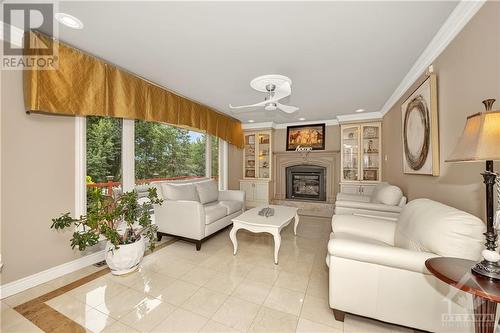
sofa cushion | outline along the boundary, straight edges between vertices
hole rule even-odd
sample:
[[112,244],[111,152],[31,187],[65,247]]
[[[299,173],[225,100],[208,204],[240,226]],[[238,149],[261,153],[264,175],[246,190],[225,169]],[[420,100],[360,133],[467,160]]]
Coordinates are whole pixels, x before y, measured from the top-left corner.
[[234,200],[223,200],[218,203],[227,209],[227,215],[229,215],[242,210],[243,206],[243,202]]
[[210,224],[228,215],[227,212],[227,208],[221,205],[217,202],[213,202],[215,203],[204,204],[205,216],[205,224]]
[[377,196],[379,191],[383,188],[389,185],[387,182],[381,182],[375,186],[370,196],[370,202],[375,203],[381,203],[378,200]]
[[483,248],[484,238],[483,234],[486,229],[485,224],[478,218],[470,214],[432,200],[426,199],[416,199],[407,204],[403,209],[397,224],[395,235],[395,245],[401,247],[412,250],[430,252],[443,256],[476,260],[480,259],[480,253]]
[[195,201],[199,201],[195,185],[190,183],[184,184],[161,183],[163,198],[167,200],[172,200],[176,201],[181,200]]
[[375,202],[376,200],[378,204],[379,203],[392,206],[396,206],[400,203],[401,199],[403,196],[403,194],[400,188],[396,186],[392,185],[388,185],[383,187],[378,190],[375,197]]
[[219,191],[218,190],[218,185],[216,181],[214,180],[207,180],[209,181],[205,181],[197,183],[196,184],[196,189],[201,203],[203,204],[213,202],[218,200]]

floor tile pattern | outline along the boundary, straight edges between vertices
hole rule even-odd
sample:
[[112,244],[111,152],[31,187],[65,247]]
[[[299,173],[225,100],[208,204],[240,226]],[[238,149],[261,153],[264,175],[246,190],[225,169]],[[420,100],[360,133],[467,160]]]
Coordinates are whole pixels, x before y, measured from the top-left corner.
[[[289,226],[282,231],[282,242],[279,257],[279,265],[273,264],[273,237],[266,234],[253,234],[241,229],[238,234],[239,252],[233,257],[231,243],[228,236],[229,230],[224,231],[203,244],[201,251],[196,251],[193,244],[177,241],[145,257],[139,270],[124,276],[114,276],[106,271],[78,286],[64,289],[56,294],[36,302],[43,312],[44,307],[56,310],[62,319],[66,318],[73,322],[75,328],[61,326],[58,331],[80,332],[248,332],[412,332],[407,329],[355,316],[347,315],[344,323],[336,321],[328,304],[328,271],[324,261],[329,234],[331,230],[329,219],[303,216],[296,236],[293,235],[293,226]],[[24,317],[12,308],[20,305],[28,308],[25,302],[49,292],[51,288],[60,288],[71,281],[71,277],[64,277],[2,301],[2,332],[40,332],[39,328],[26,319],[28,310],[20,311]]]

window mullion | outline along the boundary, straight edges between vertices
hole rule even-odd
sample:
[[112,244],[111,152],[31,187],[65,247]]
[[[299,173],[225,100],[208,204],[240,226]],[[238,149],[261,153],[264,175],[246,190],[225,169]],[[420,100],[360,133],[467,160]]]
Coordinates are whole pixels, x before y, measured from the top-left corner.
[[206,134],[205,137],[205,175],[208,179],[212,177],[212,160],[211,143],[211,139],[210,135]]
[[122,124],[122,186],[123,192],[132,191],[135,187],[135,165],[134,136],[135,124],[134,120],[123,119]]

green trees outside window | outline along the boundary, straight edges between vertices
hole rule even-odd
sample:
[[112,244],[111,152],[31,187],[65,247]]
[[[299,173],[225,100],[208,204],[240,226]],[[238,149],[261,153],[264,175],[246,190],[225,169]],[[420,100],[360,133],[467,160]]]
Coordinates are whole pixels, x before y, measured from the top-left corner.
[[171,178],[185,176],[205,176],[205,135],[203,134],[175,127],[160,123],[135,120],[135,174],[137,180],[143,179],[160,178]]
[[107,177],[110,176],[115,180],[121,180],[121,153],[122,123],[121,119],[104,117],[87,117],[86,153],[88,182],[98,183],[107,181]]

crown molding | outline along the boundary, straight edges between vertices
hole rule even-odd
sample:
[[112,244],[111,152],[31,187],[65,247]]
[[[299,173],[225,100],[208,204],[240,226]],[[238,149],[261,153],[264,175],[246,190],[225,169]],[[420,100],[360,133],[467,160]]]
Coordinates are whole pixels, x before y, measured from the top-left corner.
[[326,126],[330,126],[337,125],[339,123],[337,119],[331,119],[327,120],[316,120],[306,121],[294,122],[290,123],[276,124],[275,127],[277,129],[285,129],[289,126],[293,126],[308,125],[324,123]]
[[352,114],[338,115],[337,117],[338,123],[342,124],[352,122],[367,121],[382,120],[383,116],[384,115],[380,112],[376,111],[377,112],[358,113]]
[[275,123],[273,122],[262,122],[258,123],[248,123],[242,124],[242,128],[243,130],[254,129],[264,129],[275,128]]
[[330,119],[326,120],[317,120],[283,123],[277,124],[273,122],[247,123],[241,125],[243,130],[264,129],[285,129],[289,126],[309,125],[314,124],[323,123],[327,126],[338,125],[340,122],[336,119]]
[[380,111],[383,117],[418,79],[432,63],[444,50],[465,26],[484,4],[487,0],[462,0],[455,8],[415,63],[396,89],[386,102]]

